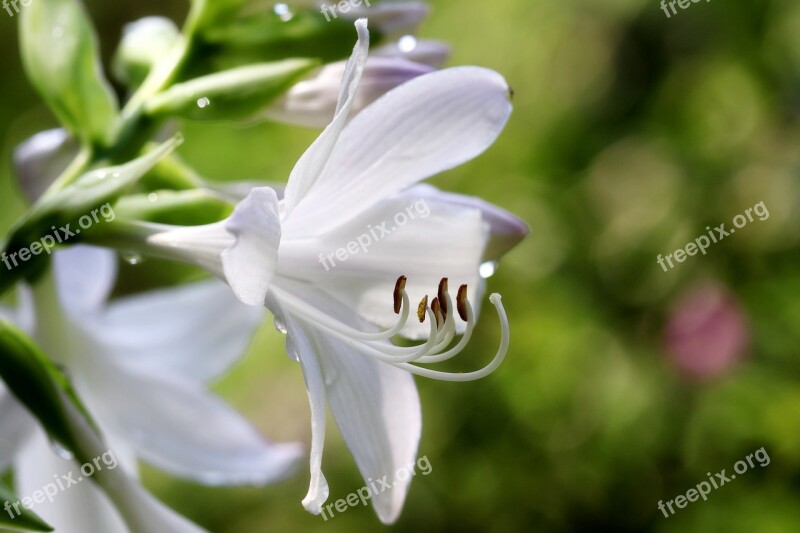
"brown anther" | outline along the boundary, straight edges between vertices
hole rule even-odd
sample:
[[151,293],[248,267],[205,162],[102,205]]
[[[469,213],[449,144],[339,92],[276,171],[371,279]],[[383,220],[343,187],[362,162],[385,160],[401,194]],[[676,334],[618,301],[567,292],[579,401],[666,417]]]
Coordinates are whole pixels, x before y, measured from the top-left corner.
[[457,296],[457,307],[458,313],[462,320],[467,321],[468,319],[466,303],[467,299],[467,285],[465,284],[460,286]]
[[421,301],[418,307],[417,315],[420,323],[422,323],[425,321],[427,306],[428,308],[428,297],[426,294]]
[[438,298],[439,297],[435,297],[432,302],[431,308],[436,318],[437,327],[440,327],[443,321],[443,317],[440,302]]
[[394,300],[394,310],[395,314],[400,314],[402,306],[402,292],[405,288],[407,279],[406,276],[400,276],[397,280],[394,290],[393,296]]
[[441,306],[443,316],[445,319],[449,311],[447,303],[446,293],[448,292],[448,278],[442,278],[439,284],[438,291],[437,295]]

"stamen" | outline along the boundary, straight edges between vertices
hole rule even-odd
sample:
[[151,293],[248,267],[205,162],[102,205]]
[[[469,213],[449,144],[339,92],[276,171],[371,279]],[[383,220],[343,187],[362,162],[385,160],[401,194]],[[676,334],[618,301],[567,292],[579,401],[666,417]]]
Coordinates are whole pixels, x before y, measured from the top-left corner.
[[444,322],[443,318],[441,305],[440,305],[438,297],[434,297],[431,307],[433,311],[436,318],[437,327],[440,327]]
[[[477,380],[489,375],[501,365],[507,353],[510,338],[509,325],[506,313],[502,305],[501,296],[496,293],[490,296],[489,300],[496,307],[501,324],[501,341],[497,352],[494,358],[487,366],[480,370],[467,373],[452,373],[437,371],[419,367],[413,364],[403,363],[393,365],[399,368],[420,376],[444,381],[463,382]],[[466,302],[468,314],[472,314],[471,306]]]
[[428,297],[429,296],[425,295],[418,307],[417,315],[420,323],[423,323],[425,318],[425,311],[428,306]]
[[402,303],[402,294],[405,288],[407,280],[406,276],[402,275],[397,279],[393,295],[394,299],[394,310],[395,314],[400,314]]
[[468,288],[466,284],[462,284],[459,289],[457,296],[457,308],[459,315],[462,319],[462,320],[467,321],[467,315],[465,302],[467,301],[467,290]]
[[445,296],[448,292],[448,278],[444,277],[439,283],[437,296],[439,300],[442,309],[442,313],[445,318],[449,311],[447,303]]

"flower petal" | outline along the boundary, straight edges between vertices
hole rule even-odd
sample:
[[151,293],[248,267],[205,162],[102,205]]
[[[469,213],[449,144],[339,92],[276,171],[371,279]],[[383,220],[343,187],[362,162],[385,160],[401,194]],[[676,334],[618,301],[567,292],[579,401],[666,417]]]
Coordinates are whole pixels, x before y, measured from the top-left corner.
[[[320,238],[286,240],[282,243],[279,276],[307,281],[334,296],[367,320],[385,327],[393,326],[398,319],[393,310],[393,290],[397,278],[402,275],[407,277],[406,289],[412,302],[416,303],[426,295],[435,295],[440,279],[448,277],[451,288],[456,289],[463,283],[469,286],[468,295],[478,315],[477,297],[481,288],[480,267],[488,239],[489,224],[484,221],[480,209],[417,196],[412,189],[384,201]],[[411,319],[400,334],[410,338],[426,338],[430,327]],[[463,330],[464,323],[456,321],[458,331]]]
[[369,49],[369,33],[367,29],[367,23],[365,19],[359,19],[355,24],[358,34],[358,39],[347,65],[342,79],[336,111],[333,120],[300,159],[290,175],[285,192],[283,219],[287,216],[303,199],[322,174],[328,163],[329,158],[350,115],[351,109],[355,102],[356,94],[367,58]]
[[240,301],[248,305],[263,306],[269,286],[273,279],[278,259],[278,249],[281,237],[281,229],[277,196],[274,190],[267,187],[256,188],[238,205],[225,225],[227,231],[234,235],[236,242],[221,254],[225,278]]
[[[316,76],[293,86],[285,96],[270,106],[264,116],[270,119],[308,127],[325,127],[330,122],[338,103],[337,97],[342,78],[347,64],[343,61],[330,64],[322,68]],[[358,113],[390,90],[416,77],[432,72],[434,69],[424,64],[416,63],[400,57],[369,57],[366,62],[350,115]]]
[[233,409],[197,385],[170,375],[147,373],[129,366],[113,365],[107,360],[97,360],[93,366],[90,385],[97,409],[108,423],[133,446],[140,457],[149,463],[174,475],[211,485],[262,485],[276,481],[288,475],[302,451],[298,444],[272,444]]
[[33,510],[45,520],[55,527],[59,533],[85,533],[91,531],[101,531],[105,533],[127,533],[128,528],[106,495],[89,479],[85,479],[77,463],[63,459],[55,454],[41,431],[36,431],[36,435],[23,448],[15,465],[17,491],[20,496],[31,497],[35,492],[45,490],[49,487],[57,489],[57,483],[61,482],[63,486],[74,483],[64,490],[56,492],[51,501],[46,500],[41,503],[36,503]]
[[441,68],[447,61],[450,58],[451,50],[450,46],[443,42],[438,41],[418,39],[408,36],[397,42],[388,44],[372,50],[371,55],[374,57],[401,57],[413,62],[430,66],[436,69]]
[[414,79],[389,92],[354,118],[341,134],[324,172],[292,216],[284,219],[284,235],[293,238],[321,234],[368,209],[380,201],[442,171],[455,167],[481,154],[493,143],[504,127],[511,113],[510,90],[502,76],[491,70],[475,67],[458,67],[428,74]]
[[33,419],[24,408],[5,387],[4,383],[0,379],[0,472],[4,472],[8,468],[17,452],[36,427]]
[[172,373],[200,383],[205,383],[218,377],[242,357],[255,330],[263,320],[264,309],[244,305],[234,296],[228,286],[216,280],[212,280],[131,296],[112,302],[104,313],[93,321],[90,326],[94,339],[108,356],[125,360],[131,365],[144,371]]
[[116,279],[117,271],[117,260],[114,252],[105,249],[89,246],[79,245],[60,250],[54,254],[54,270],[60,302],[64,309],[72,316],[80,316],[94,313],[100,310],[105,303],[110,294]]
[[[393,523],[401,512],[410,484],[411,474],[404,479],[395,475],[401,470],[412,471],[416,458],[421,430],[421,415],[419,398],[412,376],[406,372],[364,356],[307,324],[289,317],[292,335],[305,373],[312,368],[317,395],[323,394],[319,387],[323,382],[325,396],[330,403],[331,411],[367,485],[369,481],[386,478],[392,487],[372,495],[372,504],[381,521],[387,524]],[[359,320],[346,308],[328,297],[307,290],[294,293],[311,302],[319,309],[361,329],[370,327],[367,323]],[[314,503],[322,505],[323,499]]]

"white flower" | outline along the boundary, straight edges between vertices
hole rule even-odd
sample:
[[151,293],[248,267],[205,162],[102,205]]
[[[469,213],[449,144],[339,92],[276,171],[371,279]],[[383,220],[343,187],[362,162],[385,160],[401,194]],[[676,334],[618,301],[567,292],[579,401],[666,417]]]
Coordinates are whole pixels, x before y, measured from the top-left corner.
[[[411,374],[451,381],[469,381],[488,375],[501,363],[509,344],[508,323],[498,295],[489,297],[501,316],[502,339],[495,359],[482,370],[461,374],[445,373],[421,366],[450,359],[462,351],[470,339],[477,312],[469,303],[478,300],[484,286],[478,270],[483,261],[495,259],[522,240],[528,228],[513,216],[480,200],[442,193],[417,182],[475,158],[492,144],[510,116],[509,89],[504,79],[493,71],[472,67],[454,68],[421,76],[388,93],[347,123],[367,57],[368,37],[364,21],[358,21],[359,41],[345,71],[335,118],[294,167],[282,200],[273,188],[255,188],[228,220],[208,226],[184,228],[138,225],[144,252],[187,261],[209,269],[227,282],[243,303],[266,306],[276,315],[276,324],[288,334],[287,351],[300,362],[306,379],[312,412],[311,484],[303,506],[318,514],[330,493],[321,469],[326,404],[330,408],[365,480],[390,476],[415,460],[421,429],[419,398]],[[391,228],[366,249],[326,270],[320,263],[319,256],[342,247],[370,228],[376,228],[421,200],[428,212],[401,228]],[[371,498],[379,518],[387,524],[398,519],[410,482],[398,479],[392,488]],[[397,347],[389,341],[397,335],[427,340],[412,348]],[[419,312],[426,325],[409,319],[411,302],[423,299]],[[448,293],[448,281],[459,288],[455,300]],[[465,334],[453,348],[447,349],[457,332]],[[429,305],[426,293],[436,295]]]
[[[16,313],[6,310],[0,312],[28,331],[65,371],[96,421],[123,472],[135,475],[137,457],[172,475],[211,485],[263,485],[286,477],[302,451],[298,444],[271,445],[235,411],[205,390],[208,382],[222,374],[243,353],[253,331],[261,321],[261,312],[241,305],[219,281],[203,282],[106,302],[115,281],[116,260],[112,252],[79,246],[54,254],[54,279],[45,279],[34,288],[36,314],[26,298]],[[54,476],[78,471],[79,465],[56,456],[43,431],[0,384],[0,434],[6,440],[0,443],[0,470],[13,465],[18,494],[26,497],[54,480]],[[87,480],[56,496],[52,503],[37,504],[36,512],[62,532],[127,531],[121,519],[100,490]],[[126,484],[133,497],[131,515],[154,531],[194,531],[198,528],[160,504],[135,484]]]

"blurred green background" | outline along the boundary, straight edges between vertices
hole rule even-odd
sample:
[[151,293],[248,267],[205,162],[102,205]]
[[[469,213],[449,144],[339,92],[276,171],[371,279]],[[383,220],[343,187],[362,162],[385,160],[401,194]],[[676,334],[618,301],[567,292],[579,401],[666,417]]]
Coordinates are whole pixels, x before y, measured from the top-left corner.
[[[490,2],[435,0],[421,36],[449,41],[455,50],[451,65],[476,64],[504,73],[515,91],[515,113],[500,140],[480,159],[435,178],[436,186],[489,199],[528,221],[533,234],[505,259],[489,288],[504,294],[512,329],[512,347],[506,364],[490,378],[468,385],[418,380],[425,414],[419,456],[427,455],[434,471],[415,480],[396,531],[800,531],[800,152],[800,4],[793,0],[716,0],[694,4],[668,19],[655,0],[494,0]],[[329,521],[307,514],[300,504],[308,483],[304,464],[290,482],[263,489],[211,489],[173,480],[147,469],[144,480],[162,499],[214,532],[385,531],[370,508],[353,508]],[[300,369],[284,355],[282,336],[266,325],[245,361],[217,387],[271,438],[310,441],[309,410]],[[186,124],[182,155],[212,179],[285,179],[296,160],[316,135],[314,131],[267,124],[248,128]],[[22,139],[57,124],[21,74],[14,20],[0,11],[2,91],[0,101],[0,227],[6,228],[23,207],[10,177],[10,151]],[[88,2],[109,61],[124,23],[153,13],[183,19],[187,2],[142,0],[114,3]],[[655,258],[667,254],[763,200],[771,215],[665,273]],[[771,459],[667,519],[656,506],[686,491],[763,446]],[[364,485],[337,431],[328,431],[324,466],[334,502]],[[498,333],[494,317],[486,314],[469,351],[458,363],[477,367],[494,352]]]

